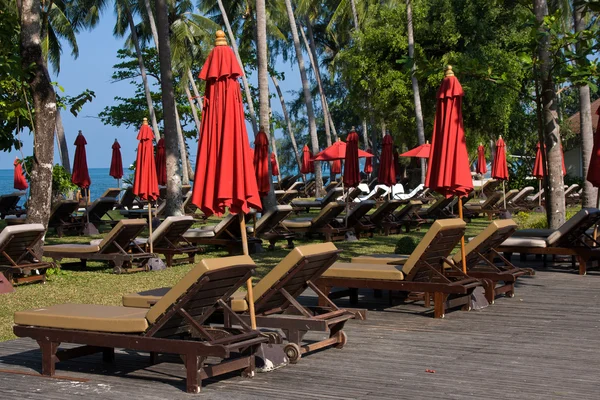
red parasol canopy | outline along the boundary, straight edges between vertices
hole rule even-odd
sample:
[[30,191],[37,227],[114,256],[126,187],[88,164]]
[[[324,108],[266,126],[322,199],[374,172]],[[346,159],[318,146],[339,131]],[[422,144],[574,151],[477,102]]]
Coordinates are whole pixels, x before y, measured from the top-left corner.
[[162,186],[166,185],[167,180],[166,163],[166,156],[165,149],[164,138],[162,138],[157,142],[156,149],[155,160],[157,177],[158,185],[162,185]]
[[[369,174],[370,174],[373,172],[372,159],[371,157],[367,158],[366,157],[364,169],[364,173]],[[371,150],[370,148],[366,150],[367,152],[372,154],[372,148]]]
[[484,146],[480,144],[477,150],[478,154],[478,158],[476,170],[477,174],[484,175],[487,171],[487,163],[485,157],[485,148]]
[[196,163],[195,184],[193,190],[192,200],[207,216],[224,213],[227,206],[231,213],[248,213],[251,207],[262,209],[256,180],[253,170],[253,162],[248,151],[249,145],[241,93],[238,79],[243,73],[232,50],[221,36],[222,41],[218,42],[209,55],[200,74],[200,78],[206,81],[205,93],[202,116],[201,132]]
[[121,147],[116,138],[112,146],[112,154],[111,165],[109,175],[118,180],[122,178],[123,174],[123,169],[122,158],[120,149]]
[[255,136],[253,161],[256,180],[258,187],[258,191],[261,196],[265,196],[268,194],[270,187],[270,178],[268,172],[268,164],[269,160],[268,151],[269,142],[265,132],[261,130]]
[[14,188],[18,190],[26,190],[28,187],[28,183],[24,176],[22,167],[21,163],[19,159],[15,159],[14,164]]
[[302,165],[300,171],[303,175],[304,174],[314,173],[314,164],[312,159],[312,155],[308,146],[304,145],[302,153],[303,153],[302,158]]
[[429,159],[425,186],[447,197],[458,196],[464,196],[474,189],[469,166],[469,161],[464,132],[462,114],[462,99],[464,93],[458,80],[449,66],[438,93],[437,98],[436,112],[432,140],[431,155]]
[[429,158],[430,150],[431,146],[428,141],[426,143],[418,146],[404,153],[400,154],[401,157],[410,157],[425,158]]
[[388,134],[386,134],[383,139],[383,143],[379,169],[378,176],[378,183],[388,186],[393,186],[396,182],[396,178],[394,162],[393,157],[393,141],[392,137]]
[[[593,150],[591,156],[586,179],[596,187],[600,187],[600,123],[598,123],[596,132],[594,138],[594,143]],[[600,107],[596,110],[596,114],[600,115]]]
[[492,178],[500,180],[508,180],[508,168],[506,158],[505,142],[503,140],[501,135],[496,143],[496,153],[492,167]]
[[331,165],[331,173],[335,175],[340,174],[342,173],[342,169],[341,160],[337,159],[333,161]]
[[279,176],[279,169],[278,165],[277,160],[274,153],[271,153],[271,163],[272,175],[275,176]]
[[347,142],[345,158],[345,163],[343,181],[345,187],[356,187],[360,182],[359,164],[358,159],[359,143],[359,139],[358,135],[355,131],[351,131],[347,138]]
[[[535,178],[539,179],[543,179],[545,175],[544,173],[543,162],[540,143],[538,142],[536,145],[536,157],[532,174]],[[566,175],[566,169],[564,161],[564,154],[562,154],[562,164],[563,176]],[[562,144],[561,146],[561,154],[562,152]],[[544,147],[545,150],[545,144]]]
[[137,152],[136,165],[133,188],[133,193],[141,199],[151,201],[156,200],[159,195],[159,191],[154,154],[153,143],[154,135],[145,117],[137,137],[139,141]]
[[85,146],[87,143],[80,130],[79,133],[74,143],[76,147],[74,159],[72,178],[72,183],[76,185],[81,188],[88,188],[91,184],[91,180],[89,174],[87,163],[86,151]]
[[[319,161],[328,161],[341,160],[345,159],[346,153],[346,143],[339,140],[324,150],[318,153],[314,160]],[[373,157],[373,155],[364,151],[359,149],[358,152],[358,158],[366,158]]]

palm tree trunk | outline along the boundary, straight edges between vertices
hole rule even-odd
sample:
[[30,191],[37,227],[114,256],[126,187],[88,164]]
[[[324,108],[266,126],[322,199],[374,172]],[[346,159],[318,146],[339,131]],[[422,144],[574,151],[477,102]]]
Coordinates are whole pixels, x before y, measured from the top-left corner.
[[[414,99],[415,114],[417,129],[418,142],[420,146],[425,143],[424,128],[423,118],[420,97],[419,84],[415,74],[416,70],[416,64],[414,58],[414,46],[415,48],[413,28],[412,0],[406,0],[407,22],[408,52],[413,64],[411,70],[411,77]],[[421,158],[421,183],[425,184],[426,174],[426,167],[427,161],[425,158]]]
[[352,14],[354,26],[355,30],[359,31],[359,26],[358,17],[355,0],[350,0]]
[[[244,72],[244,65],[239,54],[239,50],[235,38],[233,34],[227,14],[222,2],[222,0],[217,0],[218,5],[223,18],[224,22],[230,41],[238,62]],[[250,115],[254,134],[258,133],[258,126],[255,112],[249,85],[246,76],[245,71],[242,76],[242,80],[246,97],[248,110]]]
[[294,135],[290,117],[287,108],[281,89],[279,85],[278,81],[274,75],[270,75],[279,97],[285,121],[286,121],[287,131],[291,141],[297,163],[298,167],[298,171],[300,171],[302,163],[301,158]]
[[158,126],[152,99],[149,85],[143,58],[132,14],[128,7],[125,6],[132,39],[135,48],[143,84],[149,113],[154,134],[157,140],[160,138],[160,133]]
[[34,118],[34,134],[33,165],[30,177],[31,185],[27,216],[27,223],[41,223],[47,227],[51,209],[52,171],[54,152],[54,139],[57,107],[56,96],[45,65],[41,45],[41,26],[40,22],[41,6],[39,0],[22,0],[20,4],[20,27],[21,31],[20,40],[21,56],[23,69],[33,72],[27,75],[33,98],[33,106],[36,111]]
[[[593,149],[593,143],[594,139],[593,135],[592,116],[590,93],[590,89],[589,85],[579,85],[580,112],[580,133],[582,154],[583,174],[584,181],[582,203],[582,207],[597,207],[597,189],[586,179]],[[585,21],[584,19],[585,5],[575,5],[573,11],[575,33],[585,30]],[[579,45],[576,45],[576,51],[579,52]]]
[[[179,121],[177,113],[173,83],[173,76],[171,66],[171,55],[169,31],[168,11],[167,7],[166,0],[156,0],[158,42],[161,83],[162,99],[164,114],[165,148],[166,153],[167,181],[166,216],[183,215],[181,189],[181,184],[177,170],[180,157],[182,161],[185,156],[184,151],[180,151],[182,139],[182,135],[178,134],[178,127]],[[186,174],[185,163],[184,165],[184,177]]]
[[[314,111],[312,103],[312,97],[305,68],[302,50],[298,34],[298,30],[291,2],[291,0],[285,0],[286,7],[296,55],[300,73],[305,103],[307,110],[307,117],[309,125],[309,133],[311,140],[312,153],[316,155],[319,151],[319,147],[316,124]],[[321,163],[317,161],[315,164],[315,174],[316,194],[317,198],[321,194],[323,186],[321,167]]]
[[158,32],[150,1],[151,0],[144,0],[144,3],[151,31],[155,45],[158,47]]
[[[365,150],[369,148],[368,131],[367,122],[365,118],[363,118],[362,123],[362,133],[363,137],[364,145]],[[372,148],[372,149],[374,155],[375,150],[376,149]]]
[[[196,98],[195,107],[197,107],[197,110],[201,110],[200,99],[201,97],[199,91],[195,82],[194,77],[190,69],[188,69],[187,72],[188,79],[192,88],[194,95],[195,100]],[[200,132],[200,127],[198,127],[198,131]]]
[[56,125],[55,129],[59,152],[61,160],[61,164],[67,173],[71,174],[70,160],[69,157],[68,145],[66,139],[64,128],[60,111],[61,110],[57,109],[56,116]]
[[[542,118],[544,127],[548,172],[548,189],[545,194],[548,217],[548,228],[557,230],[565,221],[565,210],[564,183],[562,171],[562,154],[560,132],[557,110],[556,88],[551,71],[552,67],[550,55],[550,46],[548,37],[543,26],[541,26],[538,42],[539,71],[542,90]],[[534,11],[537,22],[541,25],[548,12],[546,0],[534,0]]]
[[177,133],[177,141],[179,149],[181,160],[182,180],[182,184],[189,185],[190,181],[189,175],[188,164],[187,150],[180,121],[179,113],[175,104],[175,106],[176,127]]

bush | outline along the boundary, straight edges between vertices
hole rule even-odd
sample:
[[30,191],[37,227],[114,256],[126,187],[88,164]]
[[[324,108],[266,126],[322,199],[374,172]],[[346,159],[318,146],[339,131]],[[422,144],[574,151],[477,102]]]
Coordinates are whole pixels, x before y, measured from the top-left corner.
[[545,213],[536,213],[520,212],[516,215],[512,217],[518,225],[519,229],[547,229],[548,225],[546,215]]
[[411,254],[415,250],[418,245],[420,241],[417,237],[411,236],[404,236],[399,239],[396,245],[395,250],[395,254]]

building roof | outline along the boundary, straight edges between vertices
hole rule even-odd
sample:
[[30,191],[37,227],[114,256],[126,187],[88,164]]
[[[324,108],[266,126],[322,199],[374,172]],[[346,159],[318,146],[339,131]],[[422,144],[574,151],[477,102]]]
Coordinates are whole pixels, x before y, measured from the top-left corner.
[[[597,126],[598,126],[599,116],[597,112],[600,106],[600,98],[591,103],[592,122],[593,132],[596,132]],[[580,135],[580,111],[568,118],[570,128],[575,134]]]

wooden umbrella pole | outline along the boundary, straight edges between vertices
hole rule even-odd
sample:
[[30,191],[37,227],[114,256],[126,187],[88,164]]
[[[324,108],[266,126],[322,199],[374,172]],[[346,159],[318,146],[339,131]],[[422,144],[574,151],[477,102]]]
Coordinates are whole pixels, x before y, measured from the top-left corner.
[[507,207],[506,202],[506,195],[505,186],[505,182],[504,180],[502,181],[503,187],[503,194],[504,206],[505,211]]
[[[248,302],[250,315],[251,325],[251,329],[256,329],[256,322],[252,281],[251,277],[247,280]],[[242,245],[244,255],[249,255],[249,251],[245,221],[243,212],[239,214],[240,229],[241,233]]]
[[539,183],[538,186],[539,187],[538,196],[539,205],[541,208],[542,204],[542,193],[541,195],[542,185],[541,180],[538,180]]
[[[597,223],[594,229],[593,237],[594,241],[596,241],[598,236],[598,225]],[[597,208],[600,208],[600,187],[597,192]]]
[[[466,262],[465,248],[465,244],[464,233],[461,238],[461,247],[462,267],[463,271],[465,274],[467,273]],[[463,214],[462,199],[459,195],[458,201],[459,213],[459,218],[463,220]]]
[[148,206],[149,226],[149,236],[148,240],[150,249],[150,253],[153,253],[152,231],[152,206],[150,200],[148,202]]
[[87,188],[86,199],[86,218],[88,226],[89,228],[89,213],[88,211],[90,198],[90,194],[89,187]]

